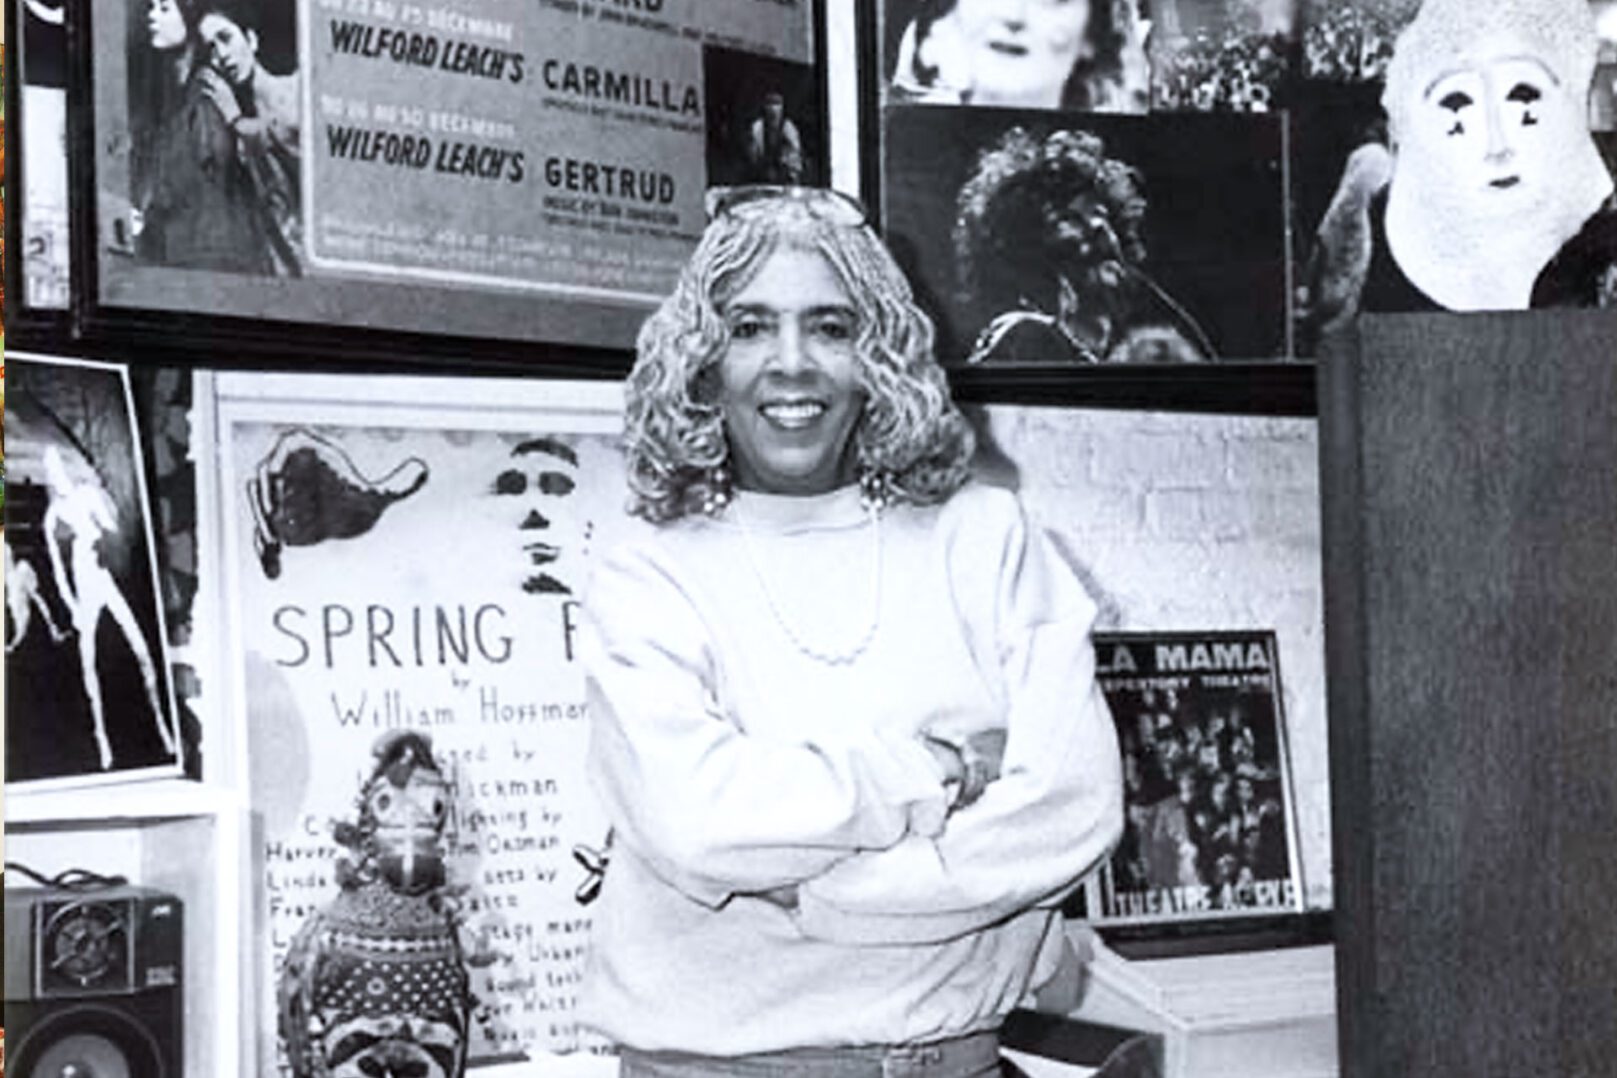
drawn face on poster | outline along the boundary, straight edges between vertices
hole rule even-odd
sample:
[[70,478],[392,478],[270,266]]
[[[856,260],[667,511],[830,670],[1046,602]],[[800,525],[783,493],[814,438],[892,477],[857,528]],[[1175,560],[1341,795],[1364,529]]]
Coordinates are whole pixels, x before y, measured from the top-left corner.
[[140,452],[125,373],[121,368],[11,356],[7,381],[7,528],[5,533],[8,781],[89,781],[177,773],[182,748],[168,674]]
[[[582,674],[574,660],[581,590],[593,550],[628,520],[622,515],[622,469],[613,434],[546,432],[539,412],[533,430],[482,428],[474,411],[464,427],[307,423],[307,409],[287,408],[287,422],[224,419],[233,494],[229,535],[242,660],[242,703],[249,721],[253,804],[266,820],[260,866],[269,912],[267,948],[279,964],[301,924],[334,895],[337,849],[328,821],[347,818],[378,735],[395,730],[428,732],[448,784],[449,806],[440,841],[448,885],[469,887],[459,907],[463,951],[475,959],[469,1056],[473,1061],[523,1050],[573,1051],[587,1044],[572,1020],[589,917],[574,895],[591,877],[574,856],[574,846],[598,846],[607,829],[582,776],[588,725]],[[433,411],[433,424],[458,414],[449,406]]]
[[233,273],[296,276],[302,273],[300,184],[301,98],[293,49],[295,4],[273,0],[130,0],[125,47],[128,79],[129,182],[127,213],[113,216],[102,231],[108,257],[132,257],[145,264]]

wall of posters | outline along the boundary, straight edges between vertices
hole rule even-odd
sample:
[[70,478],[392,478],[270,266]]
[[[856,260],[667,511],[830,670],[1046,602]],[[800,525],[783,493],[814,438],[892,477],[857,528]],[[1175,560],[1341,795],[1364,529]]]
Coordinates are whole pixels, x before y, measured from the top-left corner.
[[[341,393],[366,402],[344,408],[313,401],[301,389],[297,403],[221,399],[220,420],[228,514],[226,535],[238,713],[247,719],[251,801],[265,821],[256,853],[261,922],[262,999],[274,1000],[273,977],[297,929],[336,892],[332,821],[350,819],[378,737],[399,729],[426,733],[454,792],[445,835],[449,882],[468,888],[461,900],[462,945],[484,962],[474,973],[473,1061],[592,1047],[572,1022],[591,914],[580,898],[607,830],[580,771],[588,728],[582,674],[574,660],[577,598],[592,555],[628,527],[614,411],[556,408],[557,390],[542,384],[477,386],[481,399],[416,406],[419,380],[399,394],[344,382]],[[275,1023],[265,1019],[259,1058],[271,1073]]]
[[260,0],[256,3],[203,6],[194,34],[146,17],[144,4],[120,2],[94,12],[98,303],[108,308],[160,309],[460,335],[619,347],[628,345],[643,316],[668,290],[704,225],[704,192],[712,183],[826,181],[827,148],[823,78],[815,62],[819,26],[813,1],[703,0],[407,3],[394,0]]
[[6,725],[8,782],[46,785],[110,781],[178,774],[183,748],[165,655],[165,637],[140,446],[126,371],[122,367],[12,354],[6,370]]
[[1115,721],[1123,754],[1127,818],[1123,838],[1098,880],[1089,885],[1090,912],[1095,924],[1163,924],[1267,913],[1291,913],[1302,909],[1303,889],[1298,869],[1296,828],[1274,635],[1270,632],[1096,635],[1099,678]]

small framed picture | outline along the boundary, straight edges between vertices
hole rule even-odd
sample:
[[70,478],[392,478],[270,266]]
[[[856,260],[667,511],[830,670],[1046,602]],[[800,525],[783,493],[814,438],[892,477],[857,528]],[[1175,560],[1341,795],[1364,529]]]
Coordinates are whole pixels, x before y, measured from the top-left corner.
[[1196,633],[1095,633],[1098,679],[1114,718],[1123,757],[1127,817],[1123,837],[1107,866],[1085,888],[1083,914],[1105,934],[1114,929],[1135,937],[1155,929],[1180,930],[1230,921],[1301,915],[1304,901],[1275,636],[1271,631]]
[[166,652],[166,637],[141,448],[126,369],[120,366],[12,353],[6,360],[6,759],[8,783],[38,788],[175,776],[181,772],[184,748]]

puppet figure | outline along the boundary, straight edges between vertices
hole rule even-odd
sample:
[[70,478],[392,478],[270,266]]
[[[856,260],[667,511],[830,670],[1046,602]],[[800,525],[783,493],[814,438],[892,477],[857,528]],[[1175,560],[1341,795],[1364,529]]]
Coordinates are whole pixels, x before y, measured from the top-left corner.
[[279,984],[279,1031],[296,1078],[345,1078],[363,1076],[458,1078],[464,1073],[472,997],[450,893],[446,885],[441,839],[448,808],[448,784],[433,757],[429,737],[416,732],[390,732],[376,742],[374,771],[361,790],[357,823],[337,823],[334,837],[358,858],[338,861],[339,894],[307,920],[289,948]]

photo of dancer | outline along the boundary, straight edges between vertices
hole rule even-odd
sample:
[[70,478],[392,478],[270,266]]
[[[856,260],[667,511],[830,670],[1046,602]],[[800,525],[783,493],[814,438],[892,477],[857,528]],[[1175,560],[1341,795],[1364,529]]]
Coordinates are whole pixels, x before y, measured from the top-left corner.
[[11,356],[7,365],[7,660],[7,781],[125,779],[133,772],[160,774],[178,771],[182,750],[163,645],[164,638],[141,457],[125,370],[112,366]]
[[300,192],[300,100],[295,58],[290,49],[293,10],[288,0],[131,0],[127,50],[130,189],[128,213],[111,219],[105,245],[112,254],[132,255],[144,264],[242,274],[300,276],[303,268]]
[[1293,863],[1293,824],[1273,633],[1189,634],[1096,634],[1101,681],[1122,746],[1127,819],[1121,841],[1097,887],[1096,923],[1138,923],[1296,910],[1303,892]]

